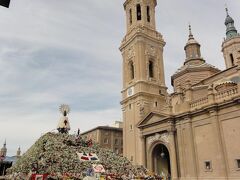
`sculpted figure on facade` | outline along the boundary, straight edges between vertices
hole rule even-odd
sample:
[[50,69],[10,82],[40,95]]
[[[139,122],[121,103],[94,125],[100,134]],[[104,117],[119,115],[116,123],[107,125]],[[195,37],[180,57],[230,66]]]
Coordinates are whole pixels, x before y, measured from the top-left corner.
[[165,132],[165,133],[160,134],[162,133],[157,133],[154,135],[147,138],[147,142],[149,146],[150,145],[154,144],[154,142],[161,142],[165,144],[168,144],[169,142],[169,134]]

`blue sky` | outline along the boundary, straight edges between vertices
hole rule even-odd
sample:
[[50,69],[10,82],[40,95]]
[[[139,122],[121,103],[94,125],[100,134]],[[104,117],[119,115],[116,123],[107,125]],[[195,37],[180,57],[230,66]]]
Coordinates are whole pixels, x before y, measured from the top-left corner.
[[[69,104],[72,110],[69,116],[72,129],[72,133],[79,127],[83,132],[98,125],[111,125],[114,121],[122,119],[120,102],[122,97],[120,93],[122,86],[121,55],[118,49],[125,32],[125,13],[123,7],[123,0],[73,0],[69,1],[63,0],[12,0],[10,9],[0,7],[0,103],[0,147],[6,138],[9,155],[14,155],[19,145],[24,153],[42,134],[55,129],[60,116],[58,106],[63,103]],[[235,25],[240,31],[240,0],[203,0],[199,1],[187,0],[158,0],[158,6],[156,12],[157,30],[162,33],[166,44],[164,51],[164,57],[166,81],[170,90],[170,77],[184,62],[184,48],[188,35],[188,23],[191,22],[194,36],[202,44],[202,56],[210,63],[224,70],[224,62],[221,52],[221,44],[225,35],[224,21],[226,14],[224,9],[227,2],[230,14],[235,20]]]

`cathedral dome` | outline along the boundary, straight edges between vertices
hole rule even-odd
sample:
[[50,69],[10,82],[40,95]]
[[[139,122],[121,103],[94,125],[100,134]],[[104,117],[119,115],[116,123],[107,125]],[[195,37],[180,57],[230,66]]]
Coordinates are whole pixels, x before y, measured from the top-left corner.
[[199,46],[198,40],[197,42],[194,38],[190,38],[192,39],[189,39],[186,45],[194,44],[198,44]]
[[201,45],[197,42],[199,41],[196,41],[192,33],[191,25],[189,25],[189,37],[187,43],[185,47],[185,49],[186,51],[186,47],[189,45],[195,45],[195,44],[200,46]]
[[201,54],[200,47],[201,45],[197,42],[199,41],[196,41],[192,33],[191,29],[191,25],[189,25],[189,37],[187,42],[184,48],[186,56],[186,61],[192,60],[194,59],[198,59],[200,58],[201,60]]
[[206,63],[203,61],[203,63],[197,64],[185,64],[174,73],[174,75],[176,75],[186,70],[193,69],[197,69],[201,68],[203,69],[207,68],[211,68],[216,70],[219,71],[216,67],[210,64]]
[[235,23],[234,22],[233,18],[228,15],[227,16],[225,20],[225,25],[227,26],[229,24]]

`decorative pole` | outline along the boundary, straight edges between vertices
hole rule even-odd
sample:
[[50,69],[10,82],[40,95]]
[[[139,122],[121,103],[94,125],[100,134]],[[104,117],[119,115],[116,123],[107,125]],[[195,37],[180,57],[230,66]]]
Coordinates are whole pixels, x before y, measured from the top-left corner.
[[67,134],[69,132],[70,128],[70,126],[67,115],[70,113],[70,107],[68,105],[64,104],[62,104],[59,108],[60,112],[62,113],[63,117],[61,117],[58,124],[57,129],[59,132],[60,133],[65,133]]

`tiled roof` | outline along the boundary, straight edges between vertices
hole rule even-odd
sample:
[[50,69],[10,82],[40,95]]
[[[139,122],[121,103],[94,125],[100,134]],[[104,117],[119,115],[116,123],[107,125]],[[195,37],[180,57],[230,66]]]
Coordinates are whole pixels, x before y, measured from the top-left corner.
[[212,65],[207,63],[204,63],[199,65],[190,64],[186,64],[184,65],[175,72],[174,75],[175,75],[187,69],[202,68],[207,68],[208,67],[213,68],[218,70],[218,68],[216,68],[216,67]]

